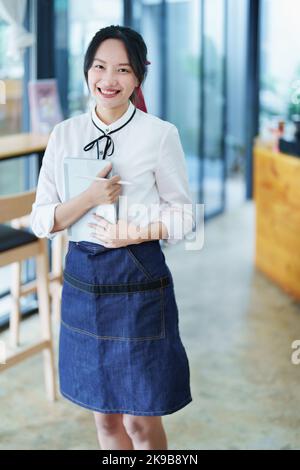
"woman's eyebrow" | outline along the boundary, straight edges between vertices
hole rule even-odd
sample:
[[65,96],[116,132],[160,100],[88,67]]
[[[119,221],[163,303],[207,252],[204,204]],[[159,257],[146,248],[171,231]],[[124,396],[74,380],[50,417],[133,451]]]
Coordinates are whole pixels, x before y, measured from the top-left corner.
[[[106,62],[98,58],[94,58],[94,61],[98,61],[106,64]],[[130,64],[128,63],[120,63],[115,65],[123,65],[130,66]]]

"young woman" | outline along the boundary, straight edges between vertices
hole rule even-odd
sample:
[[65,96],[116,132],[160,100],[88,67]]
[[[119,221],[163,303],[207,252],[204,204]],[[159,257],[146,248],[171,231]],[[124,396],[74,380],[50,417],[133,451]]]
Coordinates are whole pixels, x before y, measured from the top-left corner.
[[[39,177],[36,200],[32,207],[31,220],[32,231],[38,236],[51,239],[71,225],[96,205],[119,201],[119,219],[114,225],[96,215],[87,226],[95,241],[70,241],[65,261],[59,346],[59,367],[60,391],[64,397],[82,407],[93,410],[101,449],[167,449],[167,442],[162,423],[162,416],[176,412],[191,402],[189,363],[179,334],[178,315],[172,275],[166,263],[159,240],[164,238],[170,244],[178,242],[180,229],[183,237],[193,229],[193,215],[184,205],[191,204],[185,160],[177,128],[173,125],[135,107],[136,94],[145,79],[147,66],[147,48],[140,34],[128,27],[110,26],[98,31],[89,45],[84,59],[84,73],[94,104],[90,112],[69,119],[56,126],[51,134]],[[115,175],[107,180],[91,182],[87,190],[66,202],[63,180],[63,159],[69,156],[106,159],[109,165],[97,175],[105,177],[112,167]],[[156,206],[159,210],[137,212],[129,215],[131,205],[139,203],[145,207]],[[118,183],[120,179],[128,180],[133,184],[125,186]]]

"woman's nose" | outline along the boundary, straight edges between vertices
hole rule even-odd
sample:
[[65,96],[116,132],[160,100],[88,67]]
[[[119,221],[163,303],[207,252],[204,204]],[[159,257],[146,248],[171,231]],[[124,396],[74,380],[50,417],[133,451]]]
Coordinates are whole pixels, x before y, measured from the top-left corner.
[[104,83],[113,86],[117,83],[117,80],[114,72],[105,71],[102,75],[102,83]]

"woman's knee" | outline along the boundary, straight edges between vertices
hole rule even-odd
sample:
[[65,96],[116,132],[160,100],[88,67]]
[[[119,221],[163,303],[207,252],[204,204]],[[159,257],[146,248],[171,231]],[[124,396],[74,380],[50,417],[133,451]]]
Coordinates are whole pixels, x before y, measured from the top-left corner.
[[118,433],[123,426],[122,415],[123,414],[105,414],[97,412],[94,412],[95,423],[96,425],[97,431],[98,433],[108,435],[112,435]]
[[123,423],[127,433],[131,438],[136,438],[140,440],[145,439],[150,436],[156,429],[161,427],[161,416],[136,416],[123,414]]

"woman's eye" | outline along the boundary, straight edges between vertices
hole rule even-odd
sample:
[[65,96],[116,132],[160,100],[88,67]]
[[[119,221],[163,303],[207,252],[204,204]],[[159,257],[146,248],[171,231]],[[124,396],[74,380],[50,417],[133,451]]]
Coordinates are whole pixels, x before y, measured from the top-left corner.
[[[97,64],[96,63],[95,68],[99,69],[103,69],[103,66],[99,64]],[[118,69],[123,72],[129,73],[129,70],[121,68],[122,69]]]

